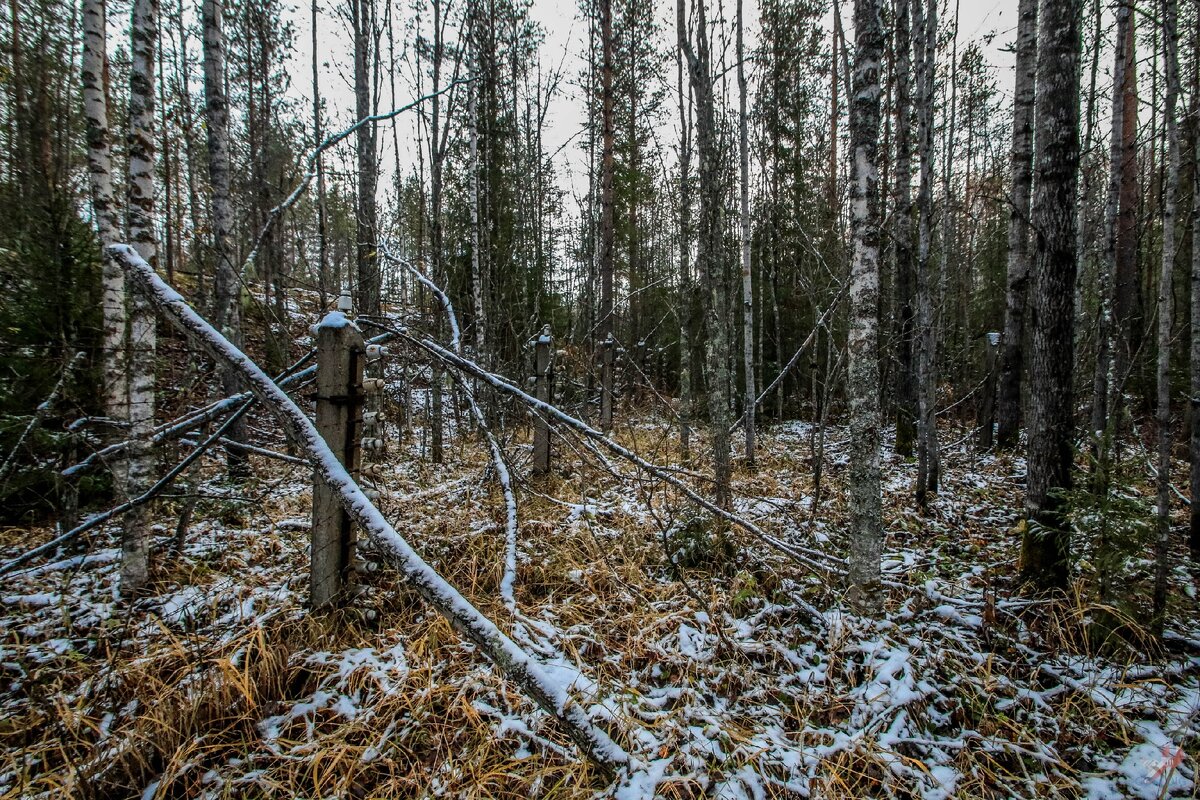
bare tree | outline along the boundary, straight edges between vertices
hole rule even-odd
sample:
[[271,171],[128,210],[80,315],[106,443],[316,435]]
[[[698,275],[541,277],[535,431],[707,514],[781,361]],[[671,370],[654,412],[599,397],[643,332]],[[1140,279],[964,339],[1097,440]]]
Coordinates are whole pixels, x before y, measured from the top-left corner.
[[918,210],[917,286],[918,402],[918,470],[915,494],[918,506],[925,509],[929,491],[936,492],[938,487],[936,410],[936,337],[931,262],[933,199],[933,146],[937,27],[936,0],[914,0],[915,51],[918,55],[917,83],[918,145],[920,160],[917,204]]
[[721,258],[723,232],[719,161],[709,35],[704,2],[696,4],[698,12],[694,48],[687,29],[683,0],[677,0],[677,23],[678,45],[685,58],[696,109],[696,138],[698,155],[699,201],[697,264],[705,322],[705,377],[717,505],[726,509],[731,501],[730,426],[730,387],[729,284]]
[[881,496],[879,453],[880,439],[878,311],[879,293],[878,153],[881,110],[880,97],[880,66],[883,48],[881,0],[856,0],[854,14],[856,38],[850,118],[852,160],[851,211],[852,257],[850,279],[850,328],[848,336],[848,390],[850,410],[850,465],[849,482],[852,537],[849,578],[857,602],[867,608],[876,605],[882,543]]
[[[316,158],[317,205],[318,261],[318,293],[322,307],[327,304],[330,285],[328,270],[329,263],[327,225],[326,186],[324,164],[322,154],[318,152]],[[321,95],[318,65],[319,59],[318,41],[319,19],[318,15],[319,9],[317,0],[312,0],[310,14],[312,56],[311,67],[312,72],[313,114],[313,149],[318,149],[322,140]]]
[[[1200,561],[1200,404],[1196,403],[1200,395],[1200,191],[1193,187],[1193,225],[1191,271],[1191,317],[1190,366],[1191,425],[1189,454],[1190,458],[1190,523],[1189,542],[1192,561]],[[1193,175],[1200,177],[1200,131],[1198,131],[1193,144]],[[1200,95],[1193,98],[1194,110],[1200,112]],[[1199,112],[1194,117],[1200,119]]]
[[[84,40],[81,72],[88,151],[88,165],[93,209],[102,248],[115,243],[120,235],[120,225],[114,202],[106,85],[107,57],[106,3],[102,0],[84,0],[82,11]],[[125,364],[126,308],[124,276],[119,266],[104,252],[102,282],[103,290],[102,309],[104,322],[103,349],[105,404],[108,415],[115,420],[124,420],[127,415],[128,392]]]
[[1161,635],[1167,595],[1169,567],[1172,432],[1170,412],[1170,364],[1173,317],[1173,275],[1177,251],[1176,222],[1181,166],[1180,137],[1176,111],[1180,89],[1178,46],[1178,0],[1161,0],[1165,71],[1165,104],[1163,118],[1167,147],[1166,182],[1163,206],[1161,268],[1158,292],[1158,332],[1156,420],[1158,429],[1157,490],[1157,520],[1155,550],[1155,575],[1152,603],[1155,630]]
[[615,144],[613,76],[614,62],[614,43],[612,19],[612,0],[599,0],[602,60],[601,69],[601,118],[602,134],[600,243],[599,266],[601,293],[597,334],[602,346],[601,383],[601,429],[608,432],[612,426],[613,398],[613,331],[614,327],[613,288],[615,246],[614,179],[615,167],[614,152]]
[[[158,0],[134,0],[131,18],[131,44],[132,62],[130,76],[128,150],[129,154],[129,182],[127,216],[129,238],[140,256],[151,265],[157,264],[157,244],[154,229],[155,192],[154,179],[154,119],[155,53],[158,42]],[[154,428],[156,327],[153,308],[143,295],[135,295],[131,300],[129,322],[129,412],[130,434],[133,441],[128,463],[128,492],[131,497],[140,494],[152,481],[154,462],[151,440]],[[119,590],[126,596],[134,595],[143,588],[149,577],[150,523],[149,506],[141,506],[125,515]]]
[[[202,0],[205,104],[209,169],[211,190],[212,248],[216,261],[214,279],[215,322],[222,335],[241,348],[242,332],[240,302],[240,281],[232,250],[232,239],[234,222],[230,192],[230,172],[228,102],[226,94],[225,49],[222,19],[222,0]],[[248,475],[248,461],[245,452],[236,448],[226,448],[229,477],[243,478]],[[240,390],[237,371],[226,369],[221,372],[222,389],[228,396]],[[229,431],[228,439],[242,443],[245,439],[245,421],[240,419]]]
[[[358,183],[357,196],[357,267],[359,312],[368,315],[378,315],[380,311],[381,276],[377,251],[377,216],[376,191],[378,166],[376,152],[376,125],[372,122],[359,127],[356,138]],[[351,23],[354,40],[354,81],[356,118],[362,120],[372,115],[372,61],[378,55],[374,46],[375,0],[350,0]]]
[[895,452],[905,456],[911,455],[916,431],[917,400],[914,364],[915,308],[915,268],[912,235],[911,117],[912,109],[910,80],[912,53],[911,24],[911,0],[894,0],[895,131],[896,160],[894,170],[892,230],[891,234],[895,264],[895,333],[897,356],[897,369],[895,379],[896,401],[896,429]]
[[1079,156],[1079,115],[1082,0],[1041,0],[1036,82],[1034,180],[1032,226],[1037,232],[1032,261],[1032,290],[1033,294],[1031,394],[1027,464],[1026,508],[1029,519],[1022,546],[1021,563],[1023,579],[1034,589],[1065,588],[1068,580],[1070,534],[1061,492],[1071,487],[1073,432],[1072,384],[1074,371],[1074,289],[1077,273],[1076,208]]
[[751,231],[749,209],[749,155],[747,101],[747,85],[745,71],[745,60],[743,12],[743,0],[737,0],[736,44],[737,54],[737,75],[739,90],[739,148],[741,179],[740,205],[741,237],[741,271],[743,327],[744,415],[743,419],[745,456],[748,467],[753,467],[755,463],[755,418],[757,395],[754,366],[754,336],[753,285],[751,255]]
[[[685,456],[690,452],[690,430],[692,413],[691,358],[692,295],[690,253],[691,183],[690,174],[692,122],[689,103],[685,105],[685,92],[682,51],[677,48],[678,109],[680,118],[679,172],[679,288],[678,292],[679,334],[680,430],[681,448]],[[690,102],[690,89],[687,96]]]
[[1024,364],[1025,317],[1030,269],[1028,252],[1030,203],[1032,182],[1033,126],[1038,28],[1037,0],[1020,0],[1018,10],[1012,147],[1011,152],[1011,189],[1008,240],[1007,285],[997,408],[997,444],[1001,447],[1013,447],[1017,443],[1021,420],[1021,387]]

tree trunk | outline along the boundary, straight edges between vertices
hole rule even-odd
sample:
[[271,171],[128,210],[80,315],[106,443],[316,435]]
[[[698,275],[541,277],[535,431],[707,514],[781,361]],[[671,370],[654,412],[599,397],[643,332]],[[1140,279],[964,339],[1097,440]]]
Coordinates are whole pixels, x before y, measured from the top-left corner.
[[1069,575],[1070,536],[1062,491],[1070,489],[1073,448],[1073,407],[1072,402],[1074,317],[1073,304],[1077,267],[1076,238],[1076,192],[1079,162],[1079,112],[1082,0],[1041,0],[1035,114],[1035,179],[1031,222],[1035,235],[1032,268],[1032,343],[1031,395],[1027,460],[1026,510],[1030,522],[1022,540],[1022,577],[1035,591],[1067,587]]
[[[376,202],[377,169],[375,123],[366,123],[358,129],[356,138],[358,183],[356,218],[358,297],[358,313],[376,317],[380,312],[380,272],[376,249],[377,221]],[[356,118],[361,121],[372,113],[371,59],[373,54],[374,0],[350,0],[352,26],[354,38],[354,79]]]
[[691,284],[690,247],[691,186],[690,179],[691,145],[691,123],[690,104],[685,106],[682,52],[677,49],[678,100],[681,129],[679,161],[680,176],[679,269],[679,289],[678,294],[679,326],[680,437],[681,449],[685,458],[690,452],[690,430],[692,413],[691,360],[692,288]]
[[848,395],[850,410],[850,452],[849,485],[852,532],[849,578],[853,594],[851,600],[866,609],[877,610],[882,542],[881,499],[879,454],[880,428],[878,344],[879,261],[879,234],[877,192],[878,176],[877,166],[880,117],[880,66],[883,48],[881,0],[856,0],[854,8],[856,39],[850,124],[852,159],[851,212],[852,258],[850,280],[850,328],[848,336]]
[[895,38],[896,155],[893,196],[894,207],[892,236],[895,258],[895,328],[897,367],[895,382],[896,404],[896,426],[895,453],[906,457],[911,455],[916,432],[917,392],[914,367],[915,303],[915,268],[912,243],[911,154],[911,96],[910,81],[912,48],[910,18],[910,0],[894,0]]
[[[234,221],[230,193],[230,160],[228,124],[228,102],[225,90],[225,46],[223,33],[221,0],[204,0],[202,5],[205,106],[209,169],[211,190],[212,250],[215,257],[214,296],[216,325],[223,335],[238,346],[243,345],[240,303],[240,278],[235,264],[232,243]],[[240,479],[249,476],[249,466],[246,453],[233,448],[226,448],[227,469],[231,478]],[[222,389],[227,396],[241,391],[236,371],[224,368],[221,372]],[[228,433],[228,438],[236,442],[245,442],[245,421],[240,419]]]
[[[331,289],[328,271],[328,255],[326,197],[325,175],[322,155],[318,154],[316,160],[317,186],[318,279],[318,292],[322,310],[327,306],[329,293]],[[319,59],[318,42],[318,0],[312,0],[311,7],[312,49],[313,134],[314,148],[319,146],[322,140],[321,107],[321,99],[318,63]],[[332,287],[334,294],[337,294],[340,287]]]
[[[1125,54],[1123,74],[1120,195],[1115,244],[1116,252],[1115,261],[1112,351],[1114,384],[1109,387],[1109,415],[1117,417],[1118,431],[1124,414],[1124,390],[1132,369],[1133,355],[1141,345],[1143,312],[1141,297],[1142,278],[1138,258],[1138,214],[1142,196],[1138,170],[1138,106],[1135,19],[1131,8],[1124,28]],[[1152,121],[1158,118],[1151,113]]]
[[614,50],[612,23],[612,0],[599,0],[602,57],[601,76],[601,118],[602,132],[600,249],[599,265],[601,293],[597,335],[601,344],[601,430],[608,432],[612,426],[613,398],[613,294],[615,239],[614,184],[615,161],[614,96],[613,84]]
[[[1193,220],[1191,266],[1191,313],[1190,374],[1191,418],[1190,445],[1190,525],[1189,544],[1192,561],[1200,561],[1200,130],[1193,143]],[[1200,96],[1194,99],[1195,108],[1200,110]]]
[[1169,566],[1172,433],[1170,411],[1170,364],[1173,317],[1173,272],[1177,251],[1176,222],[1181,165],[1180,141],[1176,111],[1180,89],[1178,49],[1178,0],[1162,0],[1162,21],[1165,57],[1165,107],[1163,113],[1167,149],[1166,180],[1162,224],[1162,246],[1158,301],[1158,331],[1156,419],[1158,428],[1157,520],[1155,550],[1155,576],[1152,601],[1154,630],[1158,636],[1162,634],[1168,586]]
[[[1123,302],[1117,291],[1119,265],[1120,212],[1126,174],[1124,163],[1125,126],[1128,116],[1125,112],[1125,104],[1131,98],[1123,88],[1128,82],[1127,71],[1130,67],[1128,47],[1132,44],[1133,15],[1130,6],[1121,3],[1116,9],[1116,42],[1113,71],[1113,96],[1111,116],[1109,175],[1105,208],[1103,260],[1099,267],[1098,293],[1101,305],[1098,324],[1096,361],[1093,379],[1093,393],[1090,420],[1091,433],[1096,437],[1094,447],[1097,460],[1096,475],[1101,484],[1107,484],[1107,464],[1112,437],[1119,413],[1122,376],[1117,373],[1115,352],[1124,351],[1126,338],[1121,332],[1123,325],[1116,317],[1115,308]],[[1096,491],[1106,491],[1106,485],[1096,485]]]
[[737,30],[736,34],[737,60],[737,74],[739,89],[739,148],[741,179],[740,205],[741,227],[741,268],[743,331],[744,412],[743,428],[746,465],[751,468],[755,465],[756,409],[757,393],[754,366],[754,335],[753,284],[751,258],[751,231],[749,205],[749,155],[747,101],[747,84],[745,72],[745,55],[743,29],[743,0],[737,0]]
[[[158,0],[134,0],[131,18],[131,47],[132,61],[130,77],[128,148],[129,158],[129,178],[127,220],[129,238],[140,256],[154,267],[157,259],[157,246],[154,230],[154,104],[155,52],[158,42]],[[154,456],[151,441],[154,426],[156,326],[153,309],[144,296],[134,295],[130,306],[129,357],[129,409],[130,437],[134,443],[130,452],[127,478],[129,496],[139,495],[152,483],[154,468]],[[126,596],[136,595],[149,580],[150,521],[149,506],[143,505],[129,512],[124,521],[119,591]]]
[[1017,445],[1021,420],[1021,387],[1024,361],[1025,318],[1030,270],[1028,251],[1030,202],[1032,182],[1033,122],[1038,31],[1038,0],[1019,0],[1013,133],[1011,153],[1011,192],[1008,239],[1006,304],[997,407],[997,444],[1004,449]]
[[914,24],[919,67],[918,76],[918,143],[920,162],[918,198],[917,308],[918,366],[918,470],[915,494],[917,505],[923,510],[927,507],[928,493],[937,491],[936,369],[936,346],[933,291],[931,273],[933,154],[934,106],[936,58],[936,1],[930,0],[925,8],[921,0],[914,0]]
[[[84,0],[82,11],[84,39],[81,71],[88,150],[88,165],[92,201],[101,247],[118,242],[120,235],[120,223],[115,209],[105,79],[107,68],[106,0]],[[102,264],[103,362],[106,413],[115,420],[126,420],[128,396],[126,365],[126,305],[124,276],[118,264],[105,253]]]
[[696,45],[693,49],[686,27],[683,0],[677,0],[677,27],[680,47],[687,61],[692,92],[696,100],[696,135],[699,160],[698,279],[704,289],[701,295],[704,308],[706,365],[705,376],[715,483],[715,499],[719,507],[728,508],[731,501],[730,425],[730,402],[729,287],[722,261],[722,237],[723,233],[719,160],[710,53],[705,4],[699,2]]

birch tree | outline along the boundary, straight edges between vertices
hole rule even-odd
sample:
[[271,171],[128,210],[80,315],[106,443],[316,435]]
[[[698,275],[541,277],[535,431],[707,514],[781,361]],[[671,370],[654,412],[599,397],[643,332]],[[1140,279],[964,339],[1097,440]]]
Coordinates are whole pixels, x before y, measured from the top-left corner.
[[879,579],[882,536],[879,446],[880,415],[878,381],[879,228],[877,194],[878,172],[878,143],[881,112],[880,95],[880,69],[883,47],[881,0],[856,0],[854,10],[856,39],[850,119],[852,169],[851,194],[851,221],[852,255],[850,279],[850,328],[848,338],[848,391],[850,411],[850,437],[849,498],[852,521],[852,539],[849,576],[853,601],[865,607],[875,607]]
[[1017,443],[1021,419],[1021,389],[1024,360],[1025,317],[1030,269],[1028,252],[1030,204],[1032,181],[1033,126],[1038,27],[1038,0],[1020,0],[1018,10],[1012,144],[1010,161],[1011,181],[1005,313],[997,403],[997,444],[1001,447],[1013,447]]
[[1068,581],[1070,535],[1062,493],[1071,487],[1073,432],[1072,384],[1074,372],[1074,289],[1077,272],[1076,226],[1076,193],[1079,163],[1079,114],[1082,0],[1041,0],[1039,11],[1040,28],[1036,77],[1034,174],[1032,224],[1035,231],[1032,265],[1032,351],[1030,418],[1028,428],[1026,509],[1028,520],[1022,543],[1021,568],[1023,579],[1035,590],[1065,588]]
[[[212,250],[215,258],[214,291],[216,328],[238,347],[242,347],[242,334],[239,275],[234,260],[232,237],[234,225],[230,188],[229,121],[226,82],[222,0],[203,0],[202,7],[205,114],[211,194]],[[247,455],[238,448],[226,448],[227,464],[230,478],[245,478],[249,471]],[[232,395],[241,389],[236,371],[225,369],[221,373],[222,389],[226,395]],[[229,431],[228,439],[242,443],[245,439],[245,421],[240,419]]]
[[[155,53],[158,42],[158,0],[133,0],[131,20],[131,46],[132,60],[130,78],[128,146],[129,160],[129,185],[127,203],[127,222],[129,238],[139,255],[153,267],[157,262],[157,246],[154,228],[155,189],[154,182],[155,141],[154,124]],[[128,413],[133,446],[130,452],[127,479],[129,496],[137,496],[153,482],[154,460],[150,438],[154,430],[156,326],[153,308],[142,295],[131,298],[129,322],[129,390]],[[149,577],[150,521],[149,506],[142,506],[125,515],[120,576],[120,591],[127,596],[135,595],[143,588]]]
[[[104,0],[85,0],[82,7],[83,41],[82,68],[81,72],[88,151],[88,168],[93,209],[102,247],[116,243],[120,235],[120,225],[114,201],[106,84],[107,56],[106,4]],[[121,267],[104,251],[102,265],[103,358],[105,405],[108,415],[115,420],[126,420],[128,395],[125,361],[126,312],[125,281]]]

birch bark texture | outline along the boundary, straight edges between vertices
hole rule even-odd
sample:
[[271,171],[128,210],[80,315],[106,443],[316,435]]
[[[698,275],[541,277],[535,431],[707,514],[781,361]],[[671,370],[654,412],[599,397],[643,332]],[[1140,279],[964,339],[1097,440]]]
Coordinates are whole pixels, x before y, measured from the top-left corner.
[[[155,76],[159,10],[157,0],[134,0],[131,15],[131,62],[128,130],[129,182],[127,205],[128,236],[139,256],[154,267],[157,261],[157,244],[154,229],[155,190],[154,181],[155,162],[154,119]],[[128,464],[127,491],[131,497],[139,494],[153,482],[154,460],[151,438],[154,432],[156,328],[153,308],[143,295],[131,297],[129,323],[129,397],[128,408],[132,445]],[[143,505],[129,512],[124,519],[119,591],[126,596],[133,596],[143,589],[149,577],[150,523],[149,506]]]
[[[105,76],[107,72],[107,12],[105,0],[85,0],[82,6],[83,46],[81,74],[88,153],[88,168],[93,209],[102,248],[115,243],[120,235],[120,224],[114,200],[108,108]],[[103,373],[106,414],[113,420],[127,419],[128,394],[126,366],[126,303],[124,274],[117,263],[105,251],[102,259]]]
[[849,478],[852,533],[849,572],[851,602],[870,610],[877,602],[882,541],[880,466],[879,333],[879,282],[878,155],[881,112],[880,93],[880,67],[883,50],[881,0],[855,0],[854,15],[856,36],[850,116],[851,176],[851,225],[852,253],[850,283],[850,327],[848,335],[848,389],[850,416],[850,457]]
[[[211,190],[212,250],[215,257],[214,292],[216,328],[237,347],[242,347],[242,331],[240,301],[240,276],[234,261],[232,241],[234,224],[230,185],[229,123],[228,99],[225,90],[226,74],[222,0],[202,0],[204,91],[209,173]],[[226,448],[228,472],[231,478],[243,478],[249,475],[248,459],[244,452],[233,448]],[[221,369],[221,388],[227,396],[241,390],[237,373],[230,369]],[[228,438],[236,442],[245,442],[245,421],[240,419],[231,429]]]
[[1027,456],[1026,508],[1028,521],[1022,544],[1021,571],[1023,579],[1032,590],[1065,589],[1069,576],[1070,535],[1062,493],[1070,488],[1073,456],[1074,289],[1077,276],[1076,203],[1079,163],[1081,34],[1082,0],[1041,0],[1039,11],[1040,28],[1036,79],[1034,177],[1032,209],[1033,248],[1032,271],[1032,351]]
[[1032,183],[1033,133],[1038,31],[1038,0],[1020,0],[1018,10],[1012,144],[1010,158],[1011,183],[1005,312],[997,406],[997,444],[1004,449],[1014,447],[1018,442],[1021,419],[1022,379],[1025,357],[1024,347],[1025,325],[1030,268],[1028,248],[1029,240],[1029,219]]
[[[1114,392],[1119,392],[1120,379],[1114,372],[1114,350],[1123,347],[1119,321],[1114,318],[1114,310],[1117,304],[1119,217],[1123,177],[1125,106],[1128,97],[1123,89],[1126,79],[1129,39],[1128,33],[1132,26],[1132,9],[1126,4],[1119,4],[1116,13],[1116,30],[1113,72],[1113,91],[1109,156],[1109,173],[1105,208],[1103,257],[1099,269],[1100,312],[1091,415],[1091,433],[1100,438],[1108,432],[1110,415],[1119,411]],[[1104,442],[1098,438],[1097,447],[1105,448]],[[1107,456],[1102,448],[1098,455]]]

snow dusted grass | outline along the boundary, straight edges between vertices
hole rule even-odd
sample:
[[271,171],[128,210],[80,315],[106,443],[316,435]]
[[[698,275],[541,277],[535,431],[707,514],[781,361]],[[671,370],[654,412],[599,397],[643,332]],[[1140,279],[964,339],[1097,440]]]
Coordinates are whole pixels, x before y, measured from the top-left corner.
[[[1178,602],[1171,626],[1184,653],[1147,658],[1126,647],[1098,653],[1086,637],[1087,601],[1052,606],[1021,600],[1013,591],[1022,467],[1019,460],[976,456],[961,448],[944,455],[945,487],[926,519],[909,510],[914,466],[885,453],[887,615],[877,622],[842,615],[833,583],[732,532],[733,557],[676,568],[664,556],[664,540],[675,550],[692,509],[658,484],[618,479],[564,446],[556,448],[558,473],[518,487],[520,529],[515,618],[501,600],[506,512],[482,441],[454,440],[442,467],[421,463],[418,434],[391,447],[381,506],[388,519],[467,597],[579,692],[646,769],[618,785],[606,785],[542,712],[513,689],[436,614],[384,569],[371,574],[360,606],[379,613],[372,625],[353,612],[316,620],[305,613],[308,494],[304,471],[261,461],[258,481],[233,490],[209,475],[200,504],[182,557],[158,559],[153,594],[131,609],[116,604],[115,530],[96,536],[87,547],[10,577],[0,596],[0,792],[6,796],[287,797],[792,797],[1193,796],[1200,725],[1200,636],[1195,599]],[[813,510],[808,426],[792,422],[766,431],[758,472],[737,474],[738,511],[784,540],[844,553],[846,434],[830,430],[822,499]],[[681,463],[663,423],[646,418],[617,430],[621,441],[655,463]],[[0,556],[6,558],[50,536],[49,530],[0,532]],[[521,436],[505,443],[516,475],[525,474],[528,447]],[[178,507],[161,503],[159,545],[165,554]],[[1176,597],[1193,588],[1188,570],[1178,570]],[[824,611],[818,625],[796,599]]]

